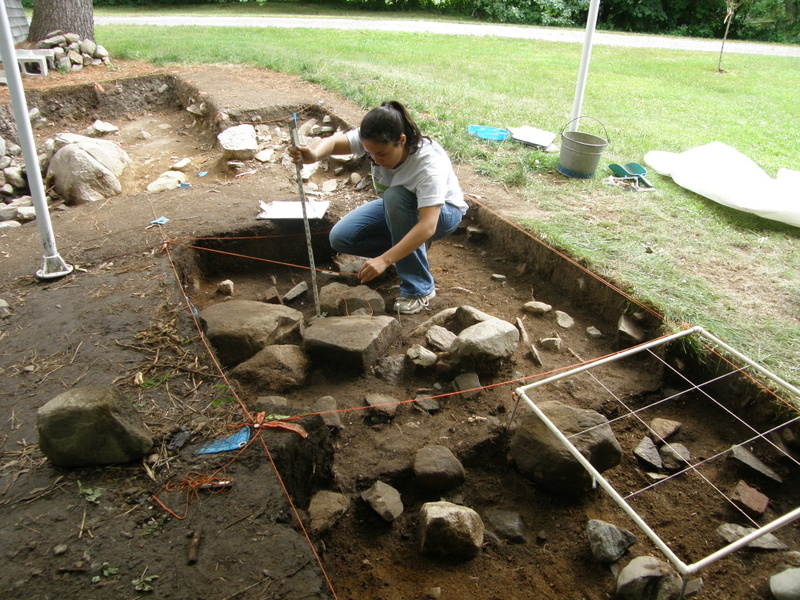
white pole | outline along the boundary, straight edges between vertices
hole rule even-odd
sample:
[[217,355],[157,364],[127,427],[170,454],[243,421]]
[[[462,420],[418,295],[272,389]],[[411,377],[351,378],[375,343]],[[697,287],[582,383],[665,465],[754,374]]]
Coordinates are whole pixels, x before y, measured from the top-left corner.
[[37,278],[50,279],[64,276],[72,272],[73,267],[65,263],[58,253],[53,232],[34,139],[15,51],[11,29],[4,0],[0,0],[0,34],[0,50],[20,143],[26,168],[28,182],[36,214],[36,219],[44,254],[43,268],[35,273]]
[[581,115],[582,107],[592,48],[592,40],[596,25],[599,10],[600,0],[591,0],[589,11],[587,18],[587,23],[579,72],[570,123],[567,125],[567,131],[577,131],[579,122],[577,120]]

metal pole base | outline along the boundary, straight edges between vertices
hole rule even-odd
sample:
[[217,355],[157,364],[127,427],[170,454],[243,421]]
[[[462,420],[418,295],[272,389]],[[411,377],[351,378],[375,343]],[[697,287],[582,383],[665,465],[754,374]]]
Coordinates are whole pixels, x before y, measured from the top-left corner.
[[45,256],[44,259],[43,268],[35,273],[38,279],[53,279],[65,276],[69,274],[73,271],[73,266],[64,262],[60,255],[56,254],[55,256]]

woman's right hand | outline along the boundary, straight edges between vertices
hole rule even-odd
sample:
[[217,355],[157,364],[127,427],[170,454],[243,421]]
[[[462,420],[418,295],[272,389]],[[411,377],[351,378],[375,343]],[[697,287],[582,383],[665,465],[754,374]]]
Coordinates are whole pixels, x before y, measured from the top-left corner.
[[297,164],[310,164],[318,161],[316,154],[313,149],[305,145],[301,145],[299,146],[290,146],[288,150],[289,155],[292,161]]

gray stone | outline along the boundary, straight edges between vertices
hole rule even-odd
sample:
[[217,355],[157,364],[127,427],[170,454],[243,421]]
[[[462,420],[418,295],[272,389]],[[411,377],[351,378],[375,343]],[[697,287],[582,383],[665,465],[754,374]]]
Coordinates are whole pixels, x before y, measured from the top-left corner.
[[4,299],[0,299],[0,318],[8,318],[11,314],[11,308],[8,302]]
[[562,341],[560,337],[552,337],[550,338],[543,338],[539,340],[539,343],[545,351],[546,350],[556,352],[561,351]]
[[654,418],[650,423],[650,427],[657,439],[666,441],[676,433],[680,429],[682,424],[676,421],[660,418]]
[[70,134],[61,134],[55,138],[54,151],[46,176],[46,185],[53,188],[56,194],[68,204],[80,204],[102,200],[120,194],[122,189],[119,177],[132,160],[116,143]]
[[622,315],[617,326],[617,334],[620,345],[624,347],[639,344],[645,341],[646,337],[645,332],[627,315]]
[[264,392],[268,391],[281,392],[299,388],[305,384],[311,363],[298,345],[269,345],[259,351],[251,358],[239,364],[231,371],[231,375],[242,383],[252,386],[256,392]]
[[620,573],[617,579],[617,598],[621,600],[678,600],[681,594],[682,582],[681,577],[666,563],[650,556],[640,556],[632,560]]
[[171,165],[170,170],[184,172],[188,170],[192,163],[192,159],[187,157],[179,160]]
[[395,520],[402,515],[404,509],[399,491],[387,484],[381,481],[377,481],[373,486],[361,494],[361,498],[370,505],[373,510],[386,521],[390,522]]
[[478,375],[473,372],[469,372],[458,375],[453,382],[453,389],[457,392],[462,392],[458,395],[465,399],[473,398],[481,392],[481,384]]
[[7,183],[12,185],[15,189],[26,189],[28,184],[22,168],[18,166],[9,166],[3,169],[3,174]]
[[568,329],[574,326],[575,322],[571,316],[565,312],[556,309],[555,314],[556,318],[556,322],[561,328]]
[[37,411],[37,426],[40,449],[53,465],[62,468],[74,468],[132,462],[143,458],[153,445],[152,437],[145,427],[131,400],[125,398],[114,386],[91,385],[72,389],[53,398]]
[[414,344],[407,351],[406,355],[413,364],[423,367],[430,367],[436,364],[438,359],[437,354],[418,344]]
[[218,134],[217,138],[223,150],[223,160],[245,160],[253,159],[258,150],[258,145],[254,126],[249,124],[243,124],[230,127]]
[[372,315],[381,315],[386,312],[384,299],[378,292],[364,285],[351,287],[341,283],[334,282],[323,287],[319,290],[320,311],[328,316],[345,316],[352,315],[357,309],[366,308]]
[[394,355],[380,358],[377,363],[375,369],[375,374],[385,380],[390,384],[394,386],[401,384],[405,380],[408,375],[409,370],[405,355]]
[[229,279],[227,279],[218,283],[217,288],[217,293],[226,296],[233,296],[235,289],[235,285],[233,281]]
[[215,304],[203,310],[199,315],[206,325],[206,336],[213,346],[220,361],[224,366],[234,366],[250,358],[266,346],[299,341],[304,322],[302,313],[285,306],[249,300],[233,300]]
[[659,449],[659,453],[661,457],[664,469],[671,471],[678,471],[687,467],[691,459],[690,453],[684,445],[677,443],[671,443],[663,445]]
[[436,398],[431,398],[426,394],[415,401],[414,405],[420,409],[430,414],[435,414],[441,411],[441,406],[439,402]]
[[441,558],[452,560],[470,560],[478,555],[483,544],[484,532],[484,525],[479,515],[470,508],[444,501],[424,503],[420,510],[420,549],[422,553]]
[[16,220],[23,222],[27,222],[36,219],[36,211],[34,207],[17,207],[16,212]]
[[492,509],[486,512],[486,519],[496,534],[501,538],[513,543],[520,544],[528,543],[525,534],[524,518],[518,513],[510,511],[497,509]]
[[388,422],[395,416],[398,406],[401,401],[391,396],[378,393],[370,393],[365,396],[366,405],[370,408],[369,413],[373,422]]
[[342,494],[326,490],[322,490],[312,497],[309,507],[309,515],[311,523],[310,529],[314,533],[318,534],[327,531],[333,527],[336,523],[347,511],[350,505],[349,499]]
[[316,413],[320,413],[320,416],[327,426],[332,429],[338,430],[343,428],[343,425],[336,401],[332,396],[324,396],[317,399],[314,406],[314,410]]
[[[510,451],[521,473],[554,492],[572,495],[580,494],[591,487],[593,478],[536,415],[527,415],[511,439]],[[619,464],[623,453],[605,417],[595,411],[575,408],[556,401],[548,401],[538,405],[541,410],[562,433],[567,436],[578,451],[601,473]]]
[[731,447],[729,456],[733,459],[762,475],[779,483],[783,482],[782,478],[773,470],[746,448],[740,445]]
[[586,330],[587,336],[592,339],[599,339],[603,337],[602,331],[593,326],[589,326]]
[[523,307],[524,311],[532,314],[539,315],[546,314],[552,310],[552,306],[546,303],[538,301],[531,301],[524,304]]
[[321,188],[323,192],[330,193],[335,192],[338,187],[338,180],[334,179],[328,179],[323,182]]
[[115,175],[118,178],[131,163],[132,161],[125,151],[120,148],[118,144],[108,140],[97,139],[70,133],[61,133],[54,138],[53,150],[56,154],[65,147],[72,145],[77,146],[86,152]]
[[88,57],[93,57],[95,52],[97,48],[97,44],[93,41],[87,38],[79,42],[80,53],[90,56]]
[[306,351],[316,360],[338,366],[359,368],[365,371],[369,369],[400,335],[401,329],[398,320],[386,315],[373,317],[360,316],[340,317],[332,317],[316,320],[306,329],[304,337]]
[[7,220],[5,221],[0,221],[0,229],[9,229],[23,226],[20,222],[12,220]]
[[[728,544],[738,540],[755,531],[756,529],[739,525],[738,524],[726,523],[717,527],[716,531]],[[747,543],[747,547],[756,549],[767,550],[776,550],[781,551],[790,549],[787,546],[771,533],[767,533]]]
[[452,307],[439,312],[419,325],[410,333],[410,337],[425,335],[430,328],[435,325],[444,326],[453,320],[459,308]]
[[650,437],[645,436],[636,447],[633,452],[636,457],[647,466],[652,468],[659,469],[663,468],[663,463],[660,455],[658,449]]
[[443,322],[437,322],[436,324],[443,325],[454,332],[459,333],[471,326],[497,318],[468,305],[463,305],[456,308],[450,317]]
[[290,289],[283,297],[284,302],[291,302],[303,295],[307,293],[309,286],[306,281],[302,281]]
[[0,221],[9,221],[15,219],[17,214],[17,207],[12,205],[7,205],[0,203]]
[[770,591],[776,600],[800,600],[800,568],[790,568],[772,576],[769,581]]
[[101,137],[110,134],[119,134],[119,128],[113,124],[100,120],[96,120],[82,132],[83,135],[89,137]]
[[598,561],[606,563],[613,563],[619,560],[624,555],[628,548],[637,542],[636,536],[629,531],[603,521],[594,519],[587,522],[587,536],[592,553]]
[[416,453],[413,463],[413,470],[417,483],[426,490],[433,492],[445,492],[464,484],[466,473],[462,464],[447,447],[440,445],[430,445],[422,448]]
[[146,192],[155,193],[177,189],[180,187],[180,184],[186,182],[187,175],[180,171],[169,170],[160,174],[158,178],[147,185]]
[[517,347],[520,337],[519,330],[512,324],[497,318],[492,318],[468,327],[460,332],[452,344],[450,351],[457,360],[464,359],[471,359],[479,363],[492,362],[510,357]]
[[438,351],[448,351],[457,337],[454,333],[439,325],[432,325],[425,334],[426,342]]

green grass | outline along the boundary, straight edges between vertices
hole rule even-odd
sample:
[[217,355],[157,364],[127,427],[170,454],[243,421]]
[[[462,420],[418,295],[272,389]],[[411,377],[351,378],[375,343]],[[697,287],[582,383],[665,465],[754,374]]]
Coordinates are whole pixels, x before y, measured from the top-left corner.
[[582,112],[598,119],[606,129],[587,119],[580,129],[609,138],[597,178],[571,181],[553,173],[559,156],[531,150],[512,142],[486,143],[466,134],[469,123],[508,127],[527,124],[559,133],[569,120],[581,51],[579,44],[369,31],[351,32],[287,29],[97,26],[97,37],[115,57],[143,59],[155,62],[238,62],[291,73],[322,85],[367,108],[394,97],[411,107],[425,133],[443,143],[455,161],[473,165],[480,173],[518,189],[532,209],[522,225],[557,248],[568,252],[666,316],[668,322],[703,326],[795,383],[800,382],[800,367],[794,359],[800,335],[800,229],[725,208],[676,186],[671,180],[652,175],[657,192],[630,194],[602,184],[608,162],[641,162],[649,150],[683,151],[718,139],[738,149],[774,176],[780,167],[800,170],[800,108],[795,95],[800,86],[800,60],[790,58],[727,54],[723,62],[726,73],[716,72],[718,54],[595,46]]

